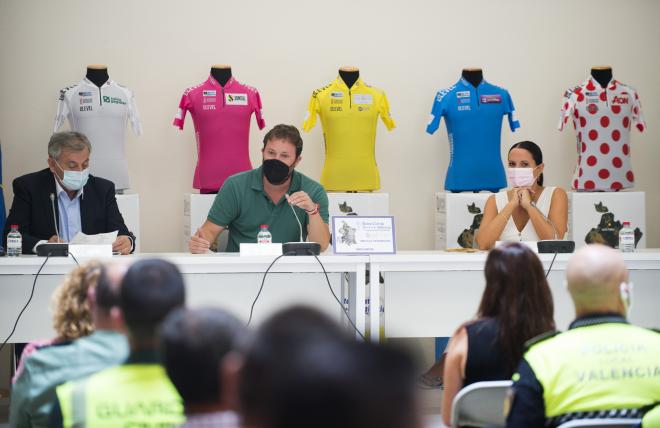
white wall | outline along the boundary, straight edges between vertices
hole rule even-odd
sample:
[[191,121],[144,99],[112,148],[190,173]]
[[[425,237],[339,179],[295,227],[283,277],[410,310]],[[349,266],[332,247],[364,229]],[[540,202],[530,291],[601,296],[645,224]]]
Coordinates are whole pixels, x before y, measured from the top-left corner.
[[[660,107],[659,2],[654,0],[540,0],[404,1],[377,0],[295,1],[192,1],[150,0],[76,1],[0,0],[0,139],[3,151],[5,194],[8,207],[12,197],[10,182],[15,177],[44,167],[59,88],[81,80],[87,63],[107,63],[111,78],[135,90],[145,132],[141,138],[128,137],[128,156],[133,191],[141,194],[142,251],[176,251],[181,245],[183,193],[190,192],[196,154],[191,120],[182,133],[170,125],[183,89],[206,79],[211,63],[231,63],[236,78],[260,89],[268,127],[281,122],[301,125],[311,91],[334,79],[339,65],[358,65],[366,82],[386,90],[398,127],[391,133],[379,124],[377,154],[383,190],[391,194],[392,213],[396,216],[399,250],[433,248],[433,194],[442,188],[449,153],[444,125],[433,137],[424,132],[433,97],[437,89],[453,84],[464,66],[482,66],[487,80],[510,89],[523,127],[514,134],[503,128],[503,153],[512,142],[529,138],[542,146],[546,160],[546,183],[568,187],[575,161],[573,131],[559,132],[555,129],[563,90],[584,80],[593,64],[613,65],[616,78],[638,88],[649,128],[645,135],[633,131],[632,150],[638,190],[647,191],[648,246],[660,248],[660,227],[652,214],[660,210],[659,126]],[[306,139],[301,171],[318,180],[324,156],[321,131],[318,126]],[[251,146],[252,161],[259,164],[262,134],[253,123]]]

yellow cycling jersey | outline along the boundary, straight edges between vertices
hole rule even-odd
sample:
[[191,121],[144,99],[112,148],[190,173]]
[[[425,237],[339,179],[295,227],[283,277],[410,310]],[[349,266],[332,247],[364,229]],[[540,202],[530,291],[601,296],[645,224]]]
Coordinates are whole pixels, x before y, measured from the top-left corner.
[[375,157],[375,145],[378,115],[389,130],[394,128],[395,124],[390,115],[388,102],[384,92],[366,84],[359,78],[350,89],[339,76],[337,79],[328,85],[313,92],[303,127],[304,131],[310,131],[315,125],[317,115],[320,116],[323,129],[326,155],[325,164],[319,181],[328,191],[372,191],[380,188],[380,179]]

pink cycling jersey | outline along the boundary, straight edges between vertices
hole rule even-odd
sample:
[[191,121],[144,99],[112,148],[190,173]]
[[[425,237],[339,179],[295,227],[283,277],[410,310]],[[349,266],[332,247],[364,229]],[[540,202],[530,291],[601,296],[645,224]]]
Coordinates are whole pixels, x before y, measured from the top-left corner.
[[262,105],[258,91],[254,88],[240,83],[232,77],[223,87],[211,75],[205,82],[185,90],[180,102],[178,112],[172,124],[182,130],[186,114],[189,110],[194,123],[198,157],[193,182],[194,189],[218,190],[229,176],[252,168],[249,155],[249,137],[251,114],[255,115],[260,130],[266,126],[261,111]]

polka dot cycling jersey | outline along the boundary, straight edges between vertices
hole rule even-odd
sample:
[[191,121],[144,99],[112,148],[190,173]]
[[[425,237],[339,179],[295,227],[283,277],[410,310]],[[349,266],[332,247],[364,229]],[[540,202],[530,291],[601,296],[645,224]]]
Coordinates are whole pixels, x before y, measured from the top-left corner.
[[630,131],[633,125],[642,133],[646,127],[642,114],[640,100],[634,88],[612,79],[606,88],[601,87],[591,76],[585,83],[565,91],[559,126],[561,131],[571,118],[577,134],[576,138],[578,159],[571,187],[577,190],[596,191],[614,191],[633,187],[634,181],[630,155]]

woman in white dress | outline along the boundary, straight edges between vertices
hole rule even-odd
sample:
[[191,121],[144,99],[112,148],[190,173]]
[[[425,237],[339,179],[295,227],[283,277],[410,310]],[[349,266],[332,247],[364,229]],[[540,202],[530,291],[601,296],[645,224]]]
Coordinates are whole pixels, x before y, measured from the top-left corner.
[[563,239],[567,230],[568,206],[567,193],[559,187],[543,187],[543,171],[544,167],[542,153],[538,145],[530,141],[523,141],[513,145],[508,154],[508,168],[507,172],[510,188],[489,197],[484,209],[484,213],[476,239],[480,249],[485,250],[492,248],[497,241],[535,241],[551,239]]

